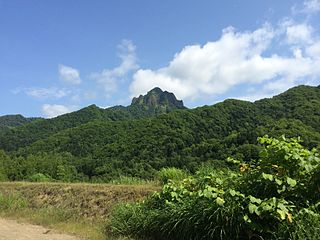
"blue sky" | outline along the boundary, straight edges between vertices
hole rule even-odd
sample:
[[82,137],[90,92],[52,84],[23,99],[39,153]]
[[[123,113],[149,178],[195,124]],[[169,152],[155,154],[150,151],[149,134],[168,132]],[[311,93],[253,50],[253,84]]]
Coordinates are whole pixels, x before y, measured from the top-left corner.
[[96,0],[92,1],[82,0],[0,0],[0,115],[20,113],[26,116],[52,117],[93,104],[103,107],[118,105],[129,105],[133,96],[144,94],[152,88],[157,86],[174,93],[189,107],[214,104],[227,98],[235,98],[253,101],[262,98],[272,96],[299,84],[320,85],[320,0],[288,1],[236,0],[217,1],[207,0],[194,1],[178,0],[155,1],[151,0]]

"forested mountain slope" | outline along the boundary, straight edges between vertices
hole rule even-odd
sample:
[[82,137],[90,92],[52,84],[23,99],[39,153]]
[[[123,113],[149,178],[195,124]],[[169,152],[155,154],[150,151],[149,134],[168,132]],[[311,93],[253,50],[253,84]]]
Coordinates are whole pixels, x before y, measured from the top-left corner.
[[278,120],[282,118],[293,119],[297,119],[301,121],[305,124],[310,126],[314,128],[318,131],[320,131],[320,97],[319,99],[320,86],[316,87],[306,86],[299,86],[290,89],[287,91],[279,95],[269,99],[265,99],[255,102],[255,104],[261,111],[263,115],[267,115],[274,119]]
[[1,116],[0,119],[0,134],[11,129],[12,128],[24,125],[36,120],[40,119],[38,118],[26,118],[19,114],[15,115],[11,115]]
[[[140,96],[139,99],[140,102],[133,100],[133,102],[129,107],[117,106],[105,109],[100,108],[95,105],[91,105],[78,111],[70,113],[51,119],[43,119],[12,129],[4,134],[4,136],[0,137],[0,149],[3,149],[7,151],[14,151],[21,147],[25,147],[38,140],[46,138],[60,131],[71,128],[76,127],[94,120],[109,121],[116,121],[130,119],[142,118],[151,116],[170,112],[180,108],[185,109],[182,101],[178,101],[172,93],[164,92],[160,88],[155,88],[147,93],[145,96]],[[17,124],[13,126],[18,126],[23,124]],[[0,128],[1,126],[1,117],[0,119]],[[8,117],[2,117],[5,119]]]
[[[107,179],[124,174],[146,178],[152,177],[155,171],[166,166],[173,166],[188,169],[193,172],[201,163],[225,159],[230,156],[249,161],[258,157],[259,146],[255,144],[257,137],[266,134],[277,136],[284,134],[288,136],[301,136],[307,147],[315,147],[319,145],[320,139],[319,125],[320,117],[320,87],[299,86],[291,89],[284,93],[269,99],[264,99],[253,103],[239,100],[229,100],[210,106],[205,106],[190,110],[183,109],[151,117],[134,118],[130,109],[137,106],[132,105],[127,108],[111,108],[118,111],[114,118],[107,118],[104,110],[92,106],[76,113],[85,113],[81,125],[74,121],[72,126],[54,134],[43,135],[39,140],[28,144],[28,137],[20,139],[20,146],[25,146],[12,154],[18,157],[19,165],[28,163],[38,172],[51,174],[45,169],[55,169],[53,165],[58,163],[70,167],[82,177],[97,179]],[[5,138],[1,138],[2,143],[11,143]],[[9,147],[1,147],[7,151],[15,148]],[[56,170],[50,170],[54,178]],[[41,169],[39,161],[46,166]],[[65,118],[73,116],[69,114],[61,117]],[[45,121],[53,123],[58,119]],[[28,124],[23,128],[28,130]],[[8,134],[9,140],[12,135]],[[21,131],[21,127],[17,132]]]

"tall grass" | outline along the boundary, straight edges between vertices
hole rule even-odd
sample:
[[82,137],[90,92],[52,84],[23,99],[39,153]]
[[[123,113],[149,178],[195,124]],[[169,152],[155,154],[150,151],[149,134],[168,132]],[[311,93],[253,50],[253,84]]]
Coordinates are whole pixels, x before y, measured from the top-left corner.
[[174,181],[180,181],[188,176],[188,175],[184,170],[175,168],[173,167],[169,167],[167,168],[162,168],[157,174],[156,179],[161,182],[159,183],[166,184],[169,182],[169,180]]
[[27,200],[20,195],[15,193],[4,194],[0,193],[0,209],[4,211],[4,210],[9,211],[14,211],[26,208],[28,205]]
[[120,176],[117,178],[115,178],[108,182],[111,184],[118,185],[145,185],[149,184],[154,183],[154,181],[142,179],[140,178],[128,176]]

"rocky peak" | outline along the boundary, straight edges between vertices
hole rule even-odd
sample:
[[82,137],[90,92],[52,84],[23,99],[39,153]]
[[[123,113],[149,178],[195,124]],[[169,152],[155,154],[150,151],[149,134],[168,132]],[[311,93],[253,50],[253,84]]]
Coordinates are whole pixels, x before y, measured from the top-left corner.
[[148,92],[146,95],[141,95],[138,97],[133,98],[131,105],[132,106],[143,106],[149,108],[163,108],[167,111],[170,111],[176,109],[185,109],[184,105],[182,100],[177,100],[177,99],[174,94],[166,91],[162,91],[159,87],[156,87]]

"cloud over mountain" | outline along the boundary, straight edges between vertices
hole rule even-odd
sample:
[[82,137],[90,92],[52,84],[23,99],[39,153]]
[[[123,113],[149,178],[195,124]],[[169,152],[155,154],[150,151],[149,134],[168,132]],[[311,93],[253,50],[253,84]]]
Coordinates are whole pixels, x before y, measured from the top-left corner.
[[[319,68],[320,62],[318,54],[316,54],[318,47],[317,37],[313,36],[312,26],[305,24],[294,23],[294,21],[289,21],[274,27],[267,23],[254,31],[242,32],[230,27],[223,30],[220,38],[216,41],[210,41],[203,45],[191,45],[185,47],[173,57],[168,66],[160,69],[140,69],[134,75],[130,90],[133,95],[138,95],[146,92],[150,89],[157,86],[175,93],[179,98],[186,99],[193,99],[203,95],[223,94],[234,87],[241,84],[248,84],[254,86],[258,84],[262,84],[262,89],[272,91],[272,92],[283,90],[295,84],[302,79],[307,78],[316,78],[320,76],[320,72]],[[280,54],[275,49],[280,46],[287,50],[288,54]]]

